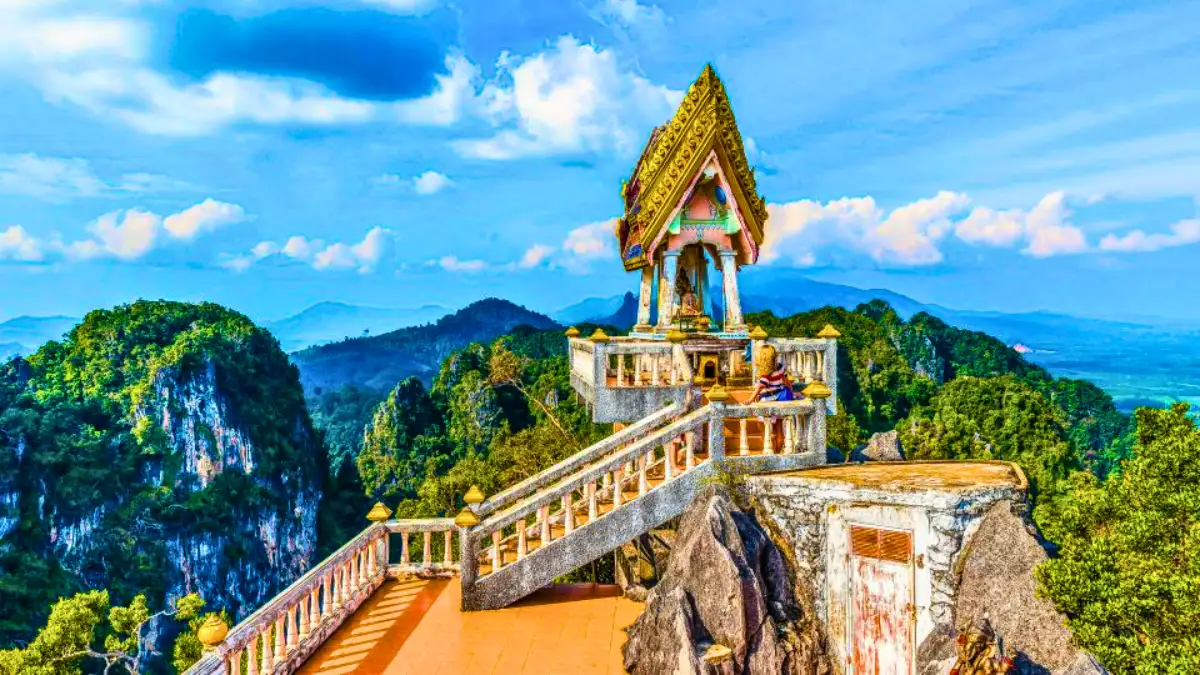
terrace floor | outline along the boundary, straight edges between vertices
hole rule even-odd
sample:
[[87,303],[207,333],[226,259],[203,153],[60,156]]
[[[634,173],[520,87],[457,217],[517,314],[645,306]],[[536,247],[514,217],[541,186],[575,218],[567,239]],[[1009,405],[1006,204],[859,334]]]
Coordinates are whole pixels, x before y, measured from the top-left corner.
[[519,674],[566,675],[618,675],[623,673],[621,650],[626,638],[623,630],[639,616],[644,606],[621,596],[615,586],[588,584],[559,585],[545,588],[503,610],[480,612],[461,612],[459,580],[413,580],[387,581],[301,668],[300,675],[344,675],[349,673],[378,675]]

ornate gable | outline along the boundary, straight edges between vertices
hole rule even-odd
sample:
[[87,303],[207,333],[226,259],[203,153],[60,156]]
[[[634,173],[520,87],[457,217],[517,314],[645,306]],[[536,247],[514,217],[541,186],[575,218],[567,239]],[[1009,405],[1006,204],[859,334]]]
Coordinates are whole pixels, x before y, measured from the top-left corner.
[[757,192],[755,178],[746,158],[743,144],[724,87],[710,63],[689,88],[682,102],[669,123],[654,130],[629,180],[624,184],[625,215],[618,223],[617,232],[623,261],[627,270],[638,269],[647,265],[662,231],[669,223],[688,189],[710,155],[714,152],[729,183],[738,218],[756,245],[761,246],[767,213],[765,201]]

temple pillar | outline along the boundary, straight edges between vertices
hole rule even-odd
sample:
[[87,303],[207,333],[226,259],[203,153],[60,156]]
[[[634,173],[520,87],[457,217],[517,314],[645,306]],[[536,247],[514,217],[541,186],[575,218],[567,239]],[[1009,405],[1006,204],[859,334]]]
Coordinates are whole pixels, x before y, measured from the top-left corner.
[[680,251],[666,251],[663,255],[662,263],[663,273],[660,280],[659,295],[659,316],[658,329],[667,330],[672,324],[676,310],[676,302],[675,293]]
[[633,329],[636,332],[648,332],[653,329],[650,324],[651,302],[652,289],[654,273],[654,268],[651,264],[642,269],[638,307],[637,322]]
[[737,282],[737,274],[736,251],[730,250],[720,252],[722,264],[723,282],[725,309],[725,332],[744,332],[746,328],[743,318]]

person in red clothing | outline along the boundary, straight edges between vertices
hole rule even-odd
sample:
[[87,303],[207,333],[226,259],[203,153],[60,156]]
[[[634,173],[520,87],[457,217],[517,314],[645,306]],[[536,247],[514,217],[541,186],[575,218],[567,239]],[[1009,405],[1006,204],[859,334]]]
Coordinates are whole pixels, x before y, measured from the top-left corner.
[[751,401],[787,401],[794,400],[791,380],[782,361],[778,359],[775,349],[768,344],[761,348],[756,365],[759,377],[758,381],[752,395]]

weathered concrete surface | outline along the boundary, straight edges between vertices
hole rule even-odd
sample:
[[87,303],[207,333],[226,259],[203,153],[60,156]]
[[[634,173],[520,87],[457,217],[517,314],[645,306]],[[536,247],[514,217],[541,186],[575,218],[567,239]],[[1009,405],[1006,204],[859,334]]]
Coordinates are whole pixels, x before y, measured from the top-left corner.
[[[793,586],[794,581],[781,553],[752,514],[743,512],[733,503],[727,487],[712,485],[705,487],[683,515],[665,574],[660,582],[649,594],[645,611],[628,631],[629,638],[624,650],[626,670],[632,674],[785,673],[817,675],[831,672],[826,660],[820,630],[812,612],[804,612]],[[706,664],[701,657],[714,643],[731,649],[730,663]]]
[[1017,468],[1003,462],[964,462],[942,463],[882,462],[824,467],[749,477],[747,481],[751,493],[762,506],[762,516],[793,554],[798,575],[812,578],[817,615],[826,624],[831,658],[846,666],[851,652],[851,581],[849,528],[851,524],[912,532],[914,629],[915,645],[939,631],[953,632],[957,579],[955,563],[987,509],[999,500],[1023,501],[1026,482]]
[[[1049,673],[1060,675],[1105,672],[1090,657],[1075,646],[1065,620],[1049,600],[1037,597],[1034,569],[1048,558],[1027,518],[1024,503],[1004,499],[991,505],[967,543],[955,569],[960,578],[955,595],[955,626],[960,631],[985,613],[1002,641],[1005,654],[1014,658],[1020,673]],[[952,652],[952,635],[942,632],[930,636],[922,647],[931,659],[921,664],[923,673],[937,673],[937,656]]]

